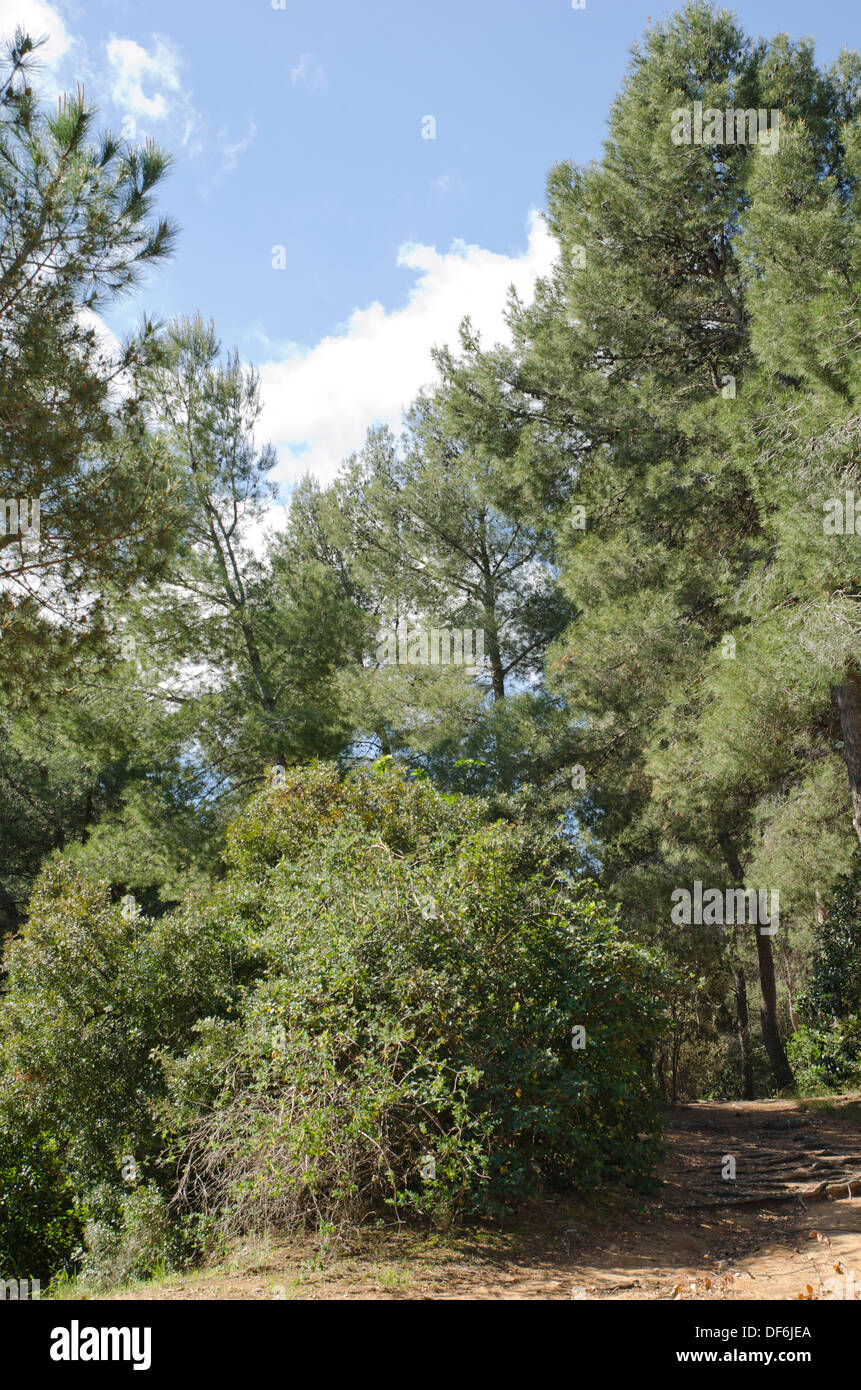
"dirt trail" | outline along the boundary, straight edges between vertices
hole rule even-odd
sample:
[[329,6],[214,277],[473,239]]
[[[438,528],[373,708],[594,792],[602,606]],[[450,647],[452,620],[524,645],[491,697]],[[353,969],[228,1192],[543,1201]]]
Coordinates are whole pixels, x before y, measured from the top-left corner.
[[233,1264],[122,1293],[119,1298],[220,1299],[736,1299],[861,1298],[861,1100],[843,1096],[827,1107],[787,1101],[732,1103],[698,1102],[672,1111],[661,1194],[644,1202],[609,1197],[598,1207],[551,1200],[513,1232],[471,1232],[428,1239],[411,1234],[369,1240],[320,1268],[292,1246],[237,1253]]

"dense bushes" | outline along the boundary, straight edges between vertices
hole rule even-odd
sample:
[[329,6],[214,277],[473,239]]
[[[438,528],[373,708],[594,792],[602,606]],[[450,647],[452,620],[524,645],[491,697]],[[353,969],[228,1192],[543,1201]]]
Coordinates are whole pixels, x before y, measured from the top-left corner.
[[[93,1268],[141,1272],[187,1229],[224,1233],[415,1214],[444,1224],[460,1213],[500,1215],[548,1184],[586,1189],[607,1178],[647,1184],[658,1144],[657,1102],[643,1058],[660,1025],[661,970],[649,953],[622,941],[590,888],[576,887],[553,861],[550,850],[516,823],[486,823],[480,802],[437,793],[428,783],[386,769],[342,779],[333,767],[296,771],[256,796],[230,831],[227,878],[210,900],[154,922],[125,917],[106,892],[59,864],[42,878],[28,926],[7,954],[8,986],[2,1012],[3,1113],[26,1151],[26,1128],[52,1135]],[[42,1198],[34,1191],[28,1230],[36,1232]],[[165,1236],[159,1244],[147,1236],[147,1211]],[[122,1162],[134,1155],[134,1176],[124,1179]]]
[[[233,1231],[270,1221],[333,1220],[385,1207],[447,1219],[459,1211],[497,1213],[535,1192],[539,1180],[586,1188],[612,1170],[639,1181],[648,1175],[655,1148],[636,1135],[655,1126],[654,1099],[637,1052],[657,1023],[658,973],[646,954],[622,942],[595,901],[554,875],[541,848],[517,825],[482,825],[479,805],[464,798],[442,798],[428,784],[389,775],[340,781],[332,769],[292,775],[286,787],[258,795],[232,830],[229,852],[234,886],[259,901],[266,970],[247,995],[235,1024],[209,1023],[189,1056],[168,1063],[175,1128],[191,1136],[184,1155],[184,1192],[191,1203],[203,1202]],[[572,1029],[586,1028],[586,1048],[572,1048]]]
[[850,871],[837,882],[829,909],[816,929],[808,985],[796,1003],[803,1025],[790,1040],[793,1064],[800,1089],[838,1088],[861,1085],[861,855],[856,851]]
[[[236,997],[243,966],[242,932],[213,908],[203,915],[191,903],[185,912],[151,922],[130,904],[113,903],[108,884],[91,882],[62,860],[49,865],[38,880],[26,926],[7,947],[3,958],[7,973],[0,1020],[0,1167],[6,1172],[0,1195],[0,1258],[17,1265],[29,1250],[37,1266],[27,1271],[41,1276],[72,1261],[91,1216],[90,1198],[106,1184],[121,1196],[151,1173],[158,1173],[163,1142],[151,1105],[163,1087],[163,1074],[153,1049],[181,1050],[190,1043],[191,1029],[202,1015],[218,1015]],[[46,1243],[45,1225],[49,1212],[51,1237]]]

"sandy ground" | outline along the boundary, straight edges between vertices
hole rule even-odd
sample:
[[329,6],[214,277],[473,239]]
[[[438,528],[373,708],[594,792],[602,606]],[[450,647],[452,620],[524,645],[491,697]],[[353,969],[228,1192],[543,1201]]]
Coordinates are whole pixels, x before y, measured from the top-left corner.
[[237,1251],[225,1264],[122,1292],[114,1297],[199,1300],[512,1299],[861,1299],[861,1098],[846,1096],[827,1105],[786,1101],[731,1103],[698,1102],[672,1111],[661,1193],[652,1200],[605,1192],[596,1204],[550,1199],[509,1230],[470,1229],[454,1235],[369,1234],[322,1264],[313,1249],[284,1244]]

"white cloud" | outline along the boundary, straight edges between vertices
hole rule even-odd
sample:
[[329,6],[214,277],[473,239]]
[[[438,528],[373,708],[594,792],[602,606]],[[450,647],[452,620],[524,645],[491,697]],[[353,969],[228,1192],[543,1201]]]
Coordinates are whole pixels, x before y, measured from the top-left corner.
[[0,38],[11,38],[16,28],[21,27],[34,39],[45,36],[49,41],[39,50],[38,61],[51,67],[66,54],[72,43],[72,39],[66,28],[62,18],[55,8],[44,0],[0,0]]
[[[247,152],[257,135],[257,125],[251,120],[246,136],[231,141],[227,128],[223,128],[218,131],[215,142],[221,161],[211,174],[200,183],[201,196],[208,197],[224,178],[235,170],[242,156]],[[194,146],[189,148],[189,154],[198,154],[207,146],[199,140]],[[214,153],[208,162],[211,169],[214,161]]]
[[[183,62],[179,48],[163,35],[153,34],[149,46],[113,34],[99,49],[98,61],[82,36],[70,33],[58,9],[46,0],[0,0],[0,39],[10,38],[18,25],[35,37],[47,36],[48,42],[37,51],[39,69],[35,84],[43,97],[50,99],[85,82],[88,96],[102,105],[107,94],[125,120],[151,122],[174,120],[182,133],[176,137],[194,154],[205,148],[202,142],[192,149],[190,142],[203,122],[181,80]],[[130,139],[141,138],[133,123],[123,134]]]
[[222,174],[231,172],[237,167],[240,157],[247,151],[257,134],[256,124],[252,121],[246,136],[234,141],[229,141],[226,129],[219,132],[218,141],[223,158]]
[[119,357],[121,350],[121,341],[101,316],[88,308],[81,308],[78,312],[78,319],[82,327],[86,330],[93,330],[98,350],[107,357]]
[[69,32],[62,16],[56,7],[45,0],[0,0],[0,42],[11,40],[17,28],[22,28],[33,39],[46,39],[34,54],[33,84],[41,98],[50,104],[65,92],[73,91],[77,82],[85,80],[89,86],[89,71],[86,54],[86,46],[79,37]]
[[180,78],[180,57],[174,45],[160,35],[153,35],[153,46],[149,51],[133,39],[111,37],[106,46],[107,57],[111,72],[111,96],[116,105],[125,114],[156,120],[165,119],[172,111],[182,90]]
[[316,61],[312,53],[302,53],[296,65],[290,70],[290,80],[293,85],[299,85],[313,92],[321,92],[326,90],[328,82],[324,67]]
[[418,273],[407,305],[390,313],[378,302],[353,312],[344,327],[306,351],[292,345],[281,360],[269,360],[261,366],[262,411],[259,438],[272,440],[279,449],[280,463],[275,475],[282,481],[294,481],[308,471],[326,484],[335,477],[344,458],[362,446],[368,426],[385,422],[398,431],[402,414],[420,388],[435,378],[430,348],[447,343],[456,348],[458,324],[467,314],[487,345],[508,339],[504,316],[508,288],[512,283],[524,299],[531,297],[536,277],[548,274],[557,248],[541,216],[531,213],[527,249],[521,256],[508,256],[456,241],[449,253],[440,253],[432,246],[410,243],[399,248],[398,264]]

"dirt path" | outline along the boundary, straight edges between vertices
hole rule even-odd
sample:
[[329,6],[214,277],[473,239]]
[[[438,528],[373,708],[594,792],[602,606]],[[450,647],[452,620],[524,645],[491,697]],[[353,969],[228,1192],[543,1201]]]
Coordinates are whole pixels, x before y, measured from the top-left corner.
[[843,1096],[828,1106],[782,1101],[738,1103],[699,1102],[673,1110],[660,1196],[632,1202],[629,1196],[604,1196],[598,1207],[563,1201],[547,1202],[516,1229],[424,1238],[411,1233],[367,1239],[321,1267],[311,1253],[283,1246],[237,1252],[230,1264],[122,1293],[120,1298],[221,1299],[736,1299],[861,1298],[861,1099]]

